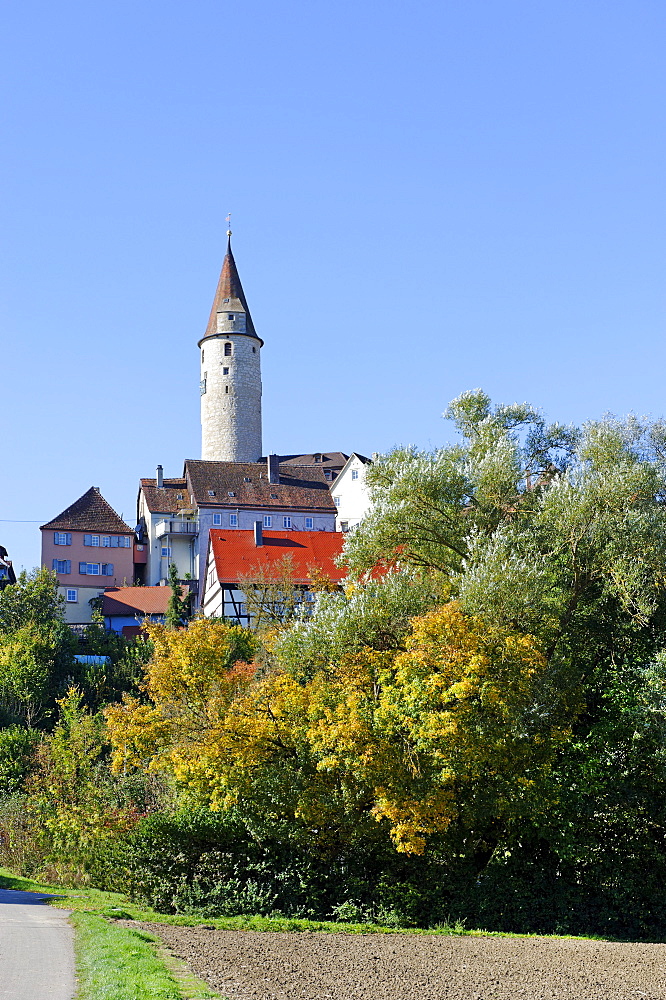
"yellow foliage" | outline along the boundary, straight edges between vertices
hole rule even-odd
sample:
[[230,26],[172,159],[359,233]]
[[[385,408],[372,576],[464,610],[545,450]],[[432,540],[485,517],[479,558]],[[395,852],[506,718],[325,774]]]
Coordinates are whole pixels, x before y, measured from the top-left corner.
[[451,603],[415,620],[404,651],[398,654],[366,648],[344,656],[306,681],[277,666],[267,671],[250,662],[253,644],[247,632],[214,619],[199,619],[181,632],[150,626],[156,653],[145,680],[146,705],[131,699],[106,711],[116,769],[127,765],[169,769],[180,783],[217,810],[240,802],[270,816],[291,817],[322,842],[372,819],[386,825],[398,851],[421,854],[431,836],[445,835],[454,822],[476,830],[519,814],[547,772],[555,746],[564,733],[534,713],[535,685],[547,666],[536,639],[462,614],[457,604]]

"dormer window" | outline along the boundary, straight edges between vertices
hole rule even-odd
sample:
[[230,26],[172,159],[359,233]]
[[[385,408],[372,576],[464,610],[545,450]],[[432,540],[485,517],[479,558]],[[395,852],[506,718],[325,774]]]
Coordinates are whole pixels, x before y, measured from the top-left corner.
[[234,497],[236,496],[235,492],[233,491],[228,491],[228,496],[233,498]]
[[223,303],[229,303],[230,299],[229,298],[225,298],[224,300],[223,298]]
[[246,483],[250,483],[251,481],[250,477],[244,477],[244,480],[242,480]]
[[208,490],[208,496],[212,498],[213,498],[216,496],[216,492],[213,490]]
[[279,496],[275,493],[271,493],[270,496],[271,499],[277,499],[278,497]]
[[184,498],[184,495],[182,494],[177,494],[177,499],[179,502],[183,502]]
[[316,453],[315,455],[314,453],[314,461],[319,464],[322,460],[322,456],[320,453]]

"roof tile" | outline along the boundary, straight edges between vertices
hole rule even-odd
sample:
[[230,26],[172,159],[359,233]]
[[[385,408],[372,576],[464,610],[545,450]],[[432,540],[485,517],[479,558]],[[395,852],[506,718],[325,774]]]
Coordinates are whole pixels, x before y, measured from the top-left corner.
[[42,529],[59,529],[105,531],[119,533],[132,533],[132,530],[113,509],[103,497],[97,487],[92,487],[54,519],[41,526]]

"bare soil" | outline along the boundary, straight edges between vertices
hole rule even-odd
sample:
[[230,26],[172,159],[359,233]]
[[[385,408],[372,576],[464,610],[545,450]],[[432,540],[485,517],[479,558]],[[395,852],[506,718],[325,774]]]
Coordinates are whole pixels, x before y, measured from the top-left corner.
[[268,933],[216,930],[203,927],[175,927],[153,923],[141,925],[157,936],[204,981],[231,1000],[467,1000],[666,1000],[666,945],[614,943],[578,940],[461,937],[437,935],[385,934]]

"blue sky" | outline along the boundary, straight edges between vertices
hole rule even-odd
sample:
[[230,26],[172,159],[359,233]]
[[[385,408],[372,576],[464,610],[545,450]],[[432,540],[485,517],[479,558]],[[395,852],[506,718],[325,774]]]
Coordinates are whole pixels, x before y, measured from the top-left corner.
[[2,103],[0,311],[3,369],[1,540],[19,567],[39,562],[39,527],[93,485],[133,524],[138,480],[162,463],[167,475],[180,474],[184,458],[200,456],[198,341],[205,327],[224,251],[225,215],[231,210],[235,256],[263,348],[265,451],[383,451],[400,442],[435,448],[452,433],[440,416],[448,401],[466,388],[482,386],[498,401],[531,400],[554,419],[578,422],[609,412],[666,412],[665,365],[665,6],[659,2],[487,0],[287,2],[84,2],[24,0],[5,7],[0,35]]

